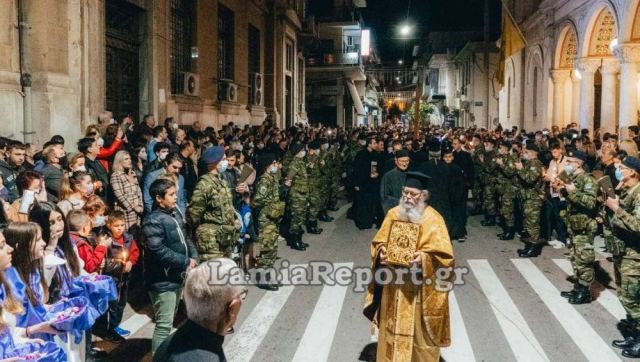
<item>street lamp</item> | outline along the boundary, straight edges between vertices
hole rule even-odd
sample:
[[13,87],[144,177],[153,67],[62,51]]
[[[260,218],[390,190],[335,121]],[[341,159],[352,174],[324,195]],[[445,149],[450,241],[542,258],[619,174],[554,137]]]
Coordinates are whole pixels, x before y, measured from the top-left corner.
[[398,59],[398,64],[401,65],[403,64],[403,60],[401,58],[399,61]]
[[403,24],[400,29],[400,31],[401,35],[406,36],[408,36],[411,32],[411,27],[407,24]]

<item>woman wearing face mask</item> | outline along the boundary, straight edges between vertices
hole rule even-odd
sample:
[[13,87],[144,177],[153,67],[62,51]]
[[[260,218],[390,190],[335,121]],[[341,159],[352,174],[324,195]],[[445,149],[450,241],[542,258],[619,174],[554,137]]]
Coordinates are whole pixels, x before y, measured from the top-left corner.
[[613,236],[625,246],[620,263],[621,281],[618,291],[618,297],[627,313],[626,323],[632,331],[632,335],[623,340],[613,341],[613,346],[623,349],[622,356],[629,358],[640,358],[640,341],[637,337],[640,333],[639,321],[637,315],[638,295],[632,290],[634,285],[638,285],[640,272],[640,254],[637,246],[640,239],[640,159],[630,156],[626,156],[616,169],[616,177],[619,181],[619,187],[622,191],[621,197],[607,198],[605,205],[613,214],[611,221]]
[[28,214],[33,204],[37,201],[43,202],[47,200],[47,195],[43,184],[42,177],[39,173],[32,171],[23,171],[18,176],[16,180],[19,192],[21,196],[11,205],[11,209],[8,216],[14,222],[24,222],[28,221]]
[[72,172],[80,172],[78,171],[86,172],[87,170],[85,164],[85,158],[83,154],[79,152],[73,155],[69,161],[67,169],[67,171]]
[[106,205],[102,199],[94,195],[88,198],[85,204],[82,208],[91,220],[92,228],[94,232],[98,231],[97,229],[102,227],[106,225],[106,216],[105,216],[107,209]]
[[57,205],[66,217],[69,211],[81,209],[85,204],[89,196],[93,195],[95,189],[94,184],[89,173],[82,171],[77,171],[65,176],[61,185],[60,192],[60,200]]
[[146,168],[147,163],[147,159],[146,146],[143,144],[134,147],[130,152],[132,160],[132,168],[136,175],[139,180],[143,180],[144,175],[144,171]]
[[42,339],[32,339],[34,334],[54,334],[57,332],[50,326],[50,322],[46,321],[23,328],[17,326],[17,316],[23,315],[25,311],[23,307],[21,298],[16,293],[24,294],[24,284],[18,290],[11,284],[5,275],[5,271],[12,267],[12,261],[14,249],[7,243],[1,231],[0,234],[0,361],[10,361],[16,355],[11,353],[15,348],[20,348],[22,344],[37,344],[47,349],[55,349],[58,356],[59,360],[66,360],[64,352],[50,342],[45,343]]

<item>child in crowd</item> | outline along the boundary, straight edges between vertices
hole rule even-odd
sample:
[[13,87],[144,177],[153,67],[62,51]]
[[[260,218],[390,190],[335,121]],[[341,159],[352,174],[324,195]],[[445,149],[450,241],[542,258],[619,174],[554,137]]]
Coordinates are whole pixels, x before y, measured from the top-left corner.
[[238,208],[238,212],[242,221],[241,236],[239,242],[239,246],[241,251],[240,256],[242,258],[241,263],[245,271],[251,268],[255,265],[255,256],[258,255],[259,251],[255,250],[256,244],[254,243],[257,238],[252,211],[252,201],[250,192],[244,192],[242,195],[242,200]]
[[106,228],[113,241],[107,252],[103,274],[111,276],[118,287],[118,299],[114,301],[109,302],[109,308],[106,314],[96,321],[96,326],[93,331],[104,335],[103,339],[119,341],[130,335],[130,332],[119,327],[119,323],[121,322],[124,309],[128,300],[128,293],[130,273],[132,269],[137,263],[140,253],[134,238],[127,230],[125,224],[125,214],[121,211],[114,211],[109,214],[106,225]]
[[90,274],[99,270],[107,253],[108,249],[111,245],[112,239],[106,235],[102,235],[98,236],[95,250],[90,241],[91,231],[94,225],[89,215],[82,210],[73,210],[68,213],[67,219],[69,231],[69,236],[72,243],[77,248],[79,257],[84,263],[83,269]]

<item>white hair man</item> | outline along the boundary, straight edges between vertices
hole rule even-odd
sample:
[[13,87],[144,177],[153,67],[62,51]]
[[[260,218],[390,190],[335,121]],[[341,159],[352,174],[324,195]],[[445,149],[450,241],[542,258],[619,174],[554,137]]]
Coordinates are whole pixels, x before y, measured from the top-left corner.
[[[444,220],[440,214],[427,204],[429,194],[427,190],[428,176],[415,172],[408,172],[399,205],[389,210],[371,245],[372,269],[388,268],[398,271],[395,275],[403,279],[382,286],[374,281],[369,285],[365,302],[364,314],[379,326],[379,332],[377,352],[378,361],[439,361],[440,347],[450,345],[448,309],[448,289],[438,288],[441,270],[450,272],[454,264],[452,247]],[[417,268],[419,274],[416,279],[412,273],[401,273],[395,268],[405,268],[388,265],[387,245],[390,234],[397,222],[407,222],[419,225],[419,231],[413,235],[407,235],[408,238],[415,238],[416,251],[413,255],[412,268]]]
[[244,299],[248,290],[244,284],[241,271],[232,260],[225,258],[221,258],[208,261],[191,270],[188,274],[185,283],[183,294],[188,318],[187,322],[161,344],[153,357],[153,361],[226,361],[222,347],[225,335],[233,332],[233,328]]

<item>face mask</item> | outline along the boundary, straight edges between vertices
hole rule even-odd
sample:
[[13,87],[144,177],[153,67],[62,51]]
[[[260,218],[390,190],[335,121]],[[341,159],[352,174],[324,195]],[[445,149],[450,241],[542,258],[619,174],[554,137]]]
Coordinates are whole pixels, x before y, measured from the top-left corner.
[[100,227],[105,225],[106,223],[106,217],[104,216],[96,216],[94,222],[94,227]]
[[360,140],[359,143],[361,146],[365,146],[366,144],[366,140]]
[[274,174],[278,172],[278,167],[276,166],[271,166],[270,171],[273,175]]
[[299,157],[302,158],[306,156],[306,151],[302,151],[299,153]]
[[218,171],[221,172],[225,172],[227,170],[228,166],[228,160],[222,160],[218,165]]
[[529,161],[530,158],[528,154],[524,154],[523,157],[524,160]]
[[567,165],[564,167],[564,171],[568,174],[572,174],[574,172],[574,168],[573,165]]
[[176,130],[180,127],[179,126],[177,123],[173,123],[172,126],[173,129]]
[[116,122],[117,121],[113,118],[110,119],[110,124],[115,124]]
[[86,194],[89,195],[93,194],[94,190],[94,184],[92,183],[90,183],[87,189]]
[[160,153],[158,157],[161,161],[164,161],[166,158],[168,154],[169,153],[163,153],[165,152],[161,153]]
[[75,169],[74,172],[85,172],[87,171],[85,166],[83,165],[84,166],[80,166]]
[[620,182],[624,180],[623,179],[624,177],[620,168],[616,168],[615,175],[616,179]]
[[103,147],[104,143],[104,139],[103,138],[99,138],[97,141],[97,145],[100,147]]

